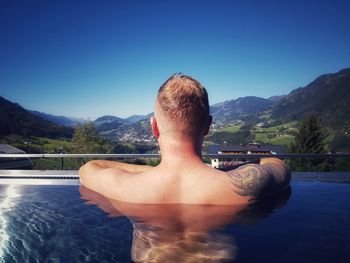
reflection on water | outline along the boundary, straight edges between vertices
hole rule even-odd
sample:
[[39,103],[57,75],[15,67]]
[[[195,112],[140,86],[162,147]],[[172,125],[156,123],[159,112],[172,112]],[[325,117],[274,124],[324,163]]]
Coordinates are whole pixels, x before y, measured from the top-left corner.
[[1,250],[0,262],[102,262],[130,262],[131,232],[132,227],[127,218],[123,217],[109,219],[104,212],[95,206],[85,206],[81,200],[78,186],[61,186],[49,185],[45,186],[27,185],[0,185],[0,232]]
[[8,229],[8,222],[7,213],[12,210],[15,206],[17,201],[16,201],[21,195],[19,189],[18,191],[18,186],[14,185],[9,185],[1,192],[0,201],[0,261],[6,252],[7,254],[8,249],[7,248],[10,242],[11,246],[12,245],[9,239]]
[[132,260],[136,262],[218,262],[231,261],[235,259],[238,251],[235,241],[231,234],[225,234],[224,227],[230,224],[253,224],[269,216],[275,209],[284,205],[289,198],[291,193],[290,188],[276,196],[252,205],[226,206],[202,205],[164,205],[132,204],[107,199],[96,193],[89,190],[81,185],[80,189],[81,197],[86,200],[88,204],[93,204],[97,205],[110,216],[127,216],[131,221],[133,225],[133,237],[131,251]]

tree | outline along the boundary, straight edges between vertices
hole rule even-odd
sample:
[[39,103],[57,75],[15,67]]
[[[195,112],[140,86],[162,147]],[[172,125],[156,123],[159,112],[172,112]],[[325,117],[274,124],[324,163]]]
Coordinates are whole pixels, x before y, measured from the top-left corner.
[[100,136],[96,130],[95,126],[91,123],[85,123],[85,124],[77,126],[74,131],[73,136],[72,143],[71,152],[84,154],[85,153],[111,153],[111,148],[108,142]]
[[[324,152],[324,139],[328,136],[324,129],[318,117],[314,114],[308,114],[299,124],[298,131],[296,132],[294,140],[290,146],[290,153],[305,154],[309,153],[312,154],[319,154]],[[293,170],[302,171],[317,171],[325,169],[326,165],[322,159],[318,158],[309,158],[303,159],[297,158],[299,159],[293,159],[289,162]]]
[[[330,144],[330,148],[331,152],[338,153],[350,153],[350,133],[349,135],[348,129],[344,128],[346,129],[339,130],[336,132],[332,142]],[[336,158],[338,159],[334,160],[335,164],[335,170],[338,171],[350,171],[350,162],[349,158]]]

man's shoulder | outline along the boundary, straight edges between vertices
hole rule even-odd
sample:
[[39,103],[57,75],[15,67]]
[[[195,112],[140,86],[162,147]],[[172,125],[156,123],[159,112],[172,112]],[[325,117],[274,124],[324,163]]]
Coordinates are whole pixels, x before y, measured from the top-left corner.
[[262,159],[261,164],[248,164],[226,172],[230,180],[231,185],[234,192],[242,196],[250,196],[254,199],[260,199],[269,195],[271,195],[282,190],[288,186],[290,181],[290,171],[287,165],[281,160],[275,158],[265,159],[267,160]]
[[145,199],[145,193],[150,185],[151,184],[147,184],[147,173],[149,172],[134,173],[123,170],[117,170],[111,169],[105,171],[103,181],[102,183],[103,187],[100,192],[103,195],[108,198],[125,202],[138,203]]
[[237,194],[241,196],[250,196],[254,198],[258,198],[264,191],[269,183],[271,177],[268,173],[264,167],[258,164],[247,164],[237,168],[227,171],[226,172],[233,191]]
[[263,166],[259,164],[249,163],[250,164],[245,164],[238,167],[235,167],[231,169],[228,169],[224,172],[227,174],[237,176],[235,175],[240,174],[243,176],[254,175],[259,174],[266,173],[266,171],[263,167]]

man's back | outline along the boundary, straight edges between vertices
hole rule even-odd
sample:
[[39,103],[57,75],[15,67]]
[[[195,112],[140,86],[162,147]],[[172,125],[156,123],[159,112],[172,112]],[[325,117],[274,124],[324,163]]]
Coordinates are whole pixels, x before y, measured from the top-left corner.
[[[160,166],[148,169],[140,173],[131,173],[125,170],[121,172],[112,168],[106,169],[106,172],[98,178],[107,183],[101,184],[100,188],[95,190],[112,199],[133,203],[139,203],[162,204],[166,203],[181,204],[218,204],[222,205],[231,204],[239,204],[248,203],[251,199],[255,199],[276,191],[287,185],[290,179],[288,177],[283,177],[283,174],[289,175],[280,167],[280,173],[269,174],[264,165],[249,164],[228,172],[224,172],[211,168],[203,163],[195,162],[184,162],[181,167],[173,168],[165,166]],[[280,160],[274,159],[274,163],[283,164]],[[278,170],[278,166],[274,167]]]
[[114,191],[115,196],[110,196],[110,198],[133,203],[148,203],[159,204],[163,203],[204,204],[224,204],[232,203],[233,193],[230,189],[230,184],[228,176],[225,172],[217,171],[209,167],[204,166],[200,168],[187,170],[166,171],[161,168],[155,168],[146,172],[130,176],[126,175],[123,179],[126,187],[118,192]]

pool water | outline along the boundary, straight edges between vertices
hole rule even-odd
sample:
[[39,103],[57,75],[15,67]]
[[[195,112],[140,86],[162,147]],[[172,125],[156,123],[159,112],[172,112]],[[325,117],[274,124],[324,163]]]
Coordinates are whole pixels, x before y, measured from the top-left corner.
[[78,185],[18,185],[14,184],[0,185],[0,262],[148,262],[152,260],[162,262],[349,262],[350,254],[350,184],[313,181],[293,180],[289,191],[251,207],[193,206],[181,206],[131,205],[110,201]]

